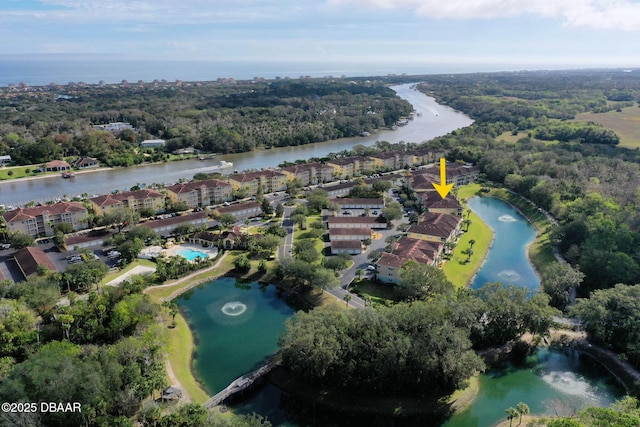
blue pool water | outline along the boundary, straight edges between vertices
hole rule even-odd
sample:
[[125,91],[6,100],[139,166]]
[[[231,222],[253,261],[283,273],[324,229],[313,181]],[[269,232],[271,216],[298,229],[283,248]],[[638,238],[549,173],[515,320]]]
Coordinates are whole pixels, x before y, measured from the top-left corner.
[[198,256],[204,259],[209,258],[208,254],[201,251],[196,250],[189,248],[185,248],[177,252],[178,254],[179,255],[185,258],[190,261],[191,261],[195,260]]
[[473,211],[487,224],[491,227],[494,233],[494,239],[488,255],[486,261],[476,275],[472,283],[472,288],[476,289],[489,282],[500,282],[506,285],[510,284],[535,290],[540,286],[540,281],[527,256],[527,245],[535,239],[536,232],[532,225],[512,206],[498,199],[486,197],[475,197],[468,201],[468,207]]

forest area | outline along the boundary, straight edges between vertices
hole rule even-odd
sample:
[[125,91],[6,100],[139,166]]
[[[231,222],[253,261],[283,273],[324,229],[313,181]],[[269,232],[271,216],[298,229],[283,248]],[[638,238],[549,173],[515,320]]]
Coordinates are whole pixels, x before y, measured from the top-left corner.
[[[400,392],[444,395],[465,384],[470,375],[485,368],[476,351],[515,340],[526,331],[544,337],[560,312],[581,319],[590,341],[611,349],[638,369],[640,365],[640,177],[640,150],[618,147],[615,131],[594,123],[574,121],[576,114],[614,111],[640,104],[640,75],[613,70],[358,78],[351,81],[303,80],[157,87],[152,84],[51,88],[37,92],[4,92],[0,100],[0,153],[9,152],[17,163],[31,164],[66,156],[90,155],[109,165],[130,165],[151,159],[162,160],[171,150],[191,146],[209,152],[239,152],[276,146],[295,145],[346,136],[390,125],[411,111],[411,106],[397,98],[385,84],[422,81],[419,89],[476,120],[473,125],[433,140],[396,144],[380,141],[375,148],[355,147],[352,154],[421,148],[445,149],[448,160],[479,164],[486,184],[507,188],[532,201],[559,221],[552,229],[553,241],[568,264],[553,263],[541,270],[542,292],[532,297],[521,289],[491,283],[477,291],[454,290],[438,269],[407,267],[400,286],[408,297],[388,307],[359,310],[315,310],[299,313],[289,322],[280,340],[285,367],[318,386],[332,385],[361,394],[394,395]],[[0,396],[6,401],[81,401],[87,410],[79,414],[24,415],[21,419],[0,413],[2,424],[128,426],[136,413],[142,425],[226,425],[225,420],[211,419],[203,408],[191,405],[172,416],[140,411],[145,400],[166,386],[163,327],[156,318],[169,316],[174,308],[155,305],[141,291],[149,283],[133,280],[122,287],[89,291],[106,273],[97,266],[73,274],[35,277],[19,284],[0,282]],[[117,135],[93,129],[90,125],[125,120],[138,130]],[[150,137],[165,138],[167,152],[149,154],[139,149],[138,141]],[[236,420],[244,425],[269,425],[262,419],[249,417]],[[620,411],[639,416],[636,402]],[[571,307],[570,288],[576,288],[579,302]],[[55,305],[64,293],[70,301],[68,307]],[[510,134],[527,135],[514,141],[501,137]],[[89,294],[87,300],[77,298],[76,292]]]
[[[191,147],[206,153],[236,153],[271,147],[294,146],[344,137],[351,137],[390,126],[412,111],[411,104],[397,97],[395,92],[379,81],[313,80],[284,80],[224,83],[213,82],[181,85],[144,83],[136,84],[41,87],[32,91],[17,92],[5,88],[0,94],[0,154],[10,154],[15,164],[35,164],[71,156],[88,156],[98,158],[102,164],[110,166],[129,166],[147,161],[160,161],[168,159],[168,154],[177,149]],[[91,127],[112,122],[127,122],[134,128],[115,133]],[[162,138],[167,144],[160,150],[140,149],[140,140]]]
[[[476,121],[473,125],[425,143],[420,146],[448,150],[447,160],[479,164],[487,184],[510,189],[553,215],[558,224],[551,229],[553,243],[568,263],[550,263],[540,271],[543,291],[550,305],[581,321],[591,341],[614,351],[637,368],[640,364],[640,332],[635,325],[640,324],[640,309],[636,296],[640,289],[640,153],[637,149],[619,148],[615,132],[594,123],[573,121],[577,113],[614,111],[640,102],[640,76],[619,71],[578,71],[574,72],[537,72],[426,76],[419,88],[440,102],[466,113]],[[332,383],[367,394],[384,392],[379,387],[410,389],[422,393],[419,379],[403,370],[448,372],[449,376],[431,375],[430,390],[445,390],[452,384],[459,385],[456,375],[474,366],[473,360],[466,357],[468,349],[479,350],[514,338],[533,325],[539,325],[544,336],[550,313],[541,311],[506,324],[520,324],[523,330],[513,331],[493,320],[509,318],[510,314],[493,316],[493,311],[502,304],[514,315],[520,312],[506,302],[519,300],[515,296],[499,298],[504,291],[489,284],[475,294],[452,295],[440,281],[436,293],[427,294],[406,307],[401,304],[375,314],[385,320],[357,313],[349,320],[327,314],[299,315],[289,325],[283,337],[284,357],[290,369],[318,384]],[[376,336],[386,336],[385,345],[366,355],[364,366],[353,366],[343,361],[364,356],[363,348],[372,348]],[[423,300],[432,311],[448,299],[455,309],[440,311],[440,324],[419,308]],[[492,327],[509,334],[504,341],[482,338]],[[380,367],[393,363],[392,373],[380,371],[377,383],[371,375],[372,366]],[[454,343],[460,356],[453,362],[444,349]],[[322,361],[314,368],[300,360],[302,354]],[[429,326],[408,331],[403,329],[421,315],[425,317],[415,323]],[[509,142],[501,135],[522,133],[528,136]],[[460,324],[456,313],[464,313],[466,321],[475,318],[477,323]],[[578,302],[571,307],[570,288],[577,289]],[[404,144],[388,144],[387,150],[403,150]],[[416,358],[414,346],[420,346],[425,359]],[[447,359],[449,371],[433,366]],[[408,277],[400,281],[400,287],[413,283]],[[431,283],[425,276],[420,280],[428,289]],[[303,343],[312,348],[311,355],[299,345]],[[497,297],[501,304],[488,304],[492,297]],[[328,331],[339,331],[327,342]],[[437,339],[446,340],[447,345],[439,346]],[[363,147],[356,148],[352,154],[361,154]],[[350,327],[341,327],[335,324],[344,321]],[[465,341],[446,337],[451,333]],[[525,310],[526,304],[519,303],[520,310]]]

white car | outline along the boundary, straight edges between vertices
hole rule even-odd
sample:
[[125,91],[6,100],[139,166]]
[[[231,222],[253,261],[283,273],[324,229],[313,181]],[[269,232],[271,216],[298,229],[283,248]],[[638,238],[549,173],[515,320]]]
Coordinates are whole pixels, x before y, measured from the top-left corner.
[[365,268],[370,271],[374,271],[376,268],[376,267],[372,265],[369,265]]

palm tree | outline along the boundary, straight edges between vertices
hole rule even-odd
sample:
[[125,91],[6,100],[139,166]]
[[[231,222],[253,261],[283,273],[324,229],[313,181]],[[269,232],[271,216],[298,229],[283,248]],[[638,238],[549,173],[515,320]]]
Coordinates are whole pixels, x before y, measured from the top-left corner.
[[470,247],[471,249],[476,242],[474,239],[471,239],[469,242]]
[[372,300],[371,296],[367,294],[368,295],[364,295],[363,299],[365,304],[365,308],[367,306],[371,306],[372,304]]
[[507,413],[507,417],[510,421],[510,427],[512,426],[512,420],[519,415],[519,413],[517,409],[513,407],[509,407],[511,408],[508,408],[504,411]]
[[523,402],[519,402],[516,407],[517,412],[518,410],[519,417],[519,421],[518,425],[520,425],[522,416],[530,413],[530,409],[527,404]]
[[349,302],[352,298],[352,296],[348,293],[346,293],[343,298],[345,300],[347,308],[348,308]]

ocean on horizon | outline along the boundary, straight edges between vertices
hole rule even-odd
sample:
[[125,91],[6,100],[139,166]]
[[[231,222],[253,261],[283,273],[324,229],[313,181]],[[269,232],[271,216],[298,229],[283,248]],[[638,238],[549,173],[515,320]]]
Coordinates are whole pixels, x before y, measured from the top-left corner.
[[402,64],[395,64],[303,62],[214,61],[138,60],[91,56],[86,58],[71,58],[42,55],[8,55],[0,57],[0,87],[23,83],[30,86],[43,86],[52,83],[63,85],[80,82],[96,84],[102,81],[110,84],[119,83],[125,80],[129,82],[151,82],[155,80],[212,81],[221,78],[233,78],[239,80],[248,80],[258,77],[270,79],[278,77],[298,78],[302,76],[319,77],[331,76],[338,77],[384,76],[391,74],[421,75],[447,73],[459,73],[483,71],[499,71],[500,67],[484,65]]

